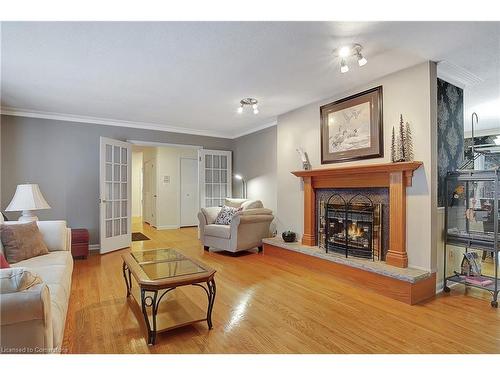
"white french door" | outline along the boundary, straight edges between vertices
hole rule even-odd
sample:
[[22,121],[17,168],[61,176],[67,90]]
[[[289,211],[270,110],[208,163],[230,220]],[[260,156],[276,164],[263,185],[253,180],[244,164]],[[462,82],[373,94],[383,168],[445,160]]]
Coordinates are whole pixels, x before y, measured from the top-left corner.
[[232,197],[232,151],[222,151],[202,149],[198,151],[200,166],[199,171],[200,193],[200,203],[201,207],[223,206],[225,197]]
[[131,146],[129,143],[103,137],[100,137],[100,144],[100,252],[101,254],[123,248],[129,247],[131,243],[131,185],[130,181],[131,171]]

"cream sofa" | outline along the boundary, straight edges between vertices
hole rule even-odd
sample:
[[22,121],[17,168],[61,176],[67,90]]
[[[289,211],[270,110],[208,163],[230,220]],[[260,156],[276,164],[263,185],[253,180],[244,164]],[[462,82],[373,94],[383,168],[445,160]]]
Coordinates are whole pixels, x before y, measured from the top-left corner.
[[212,248],[231,252],[235,252],[257,248],[261,253],[262,249],[262,239],[270,236],[270,225],[274,217],[271,210],[264,208],[261,201],[257,200],[253,201],[244,199],[225,199],[225,205],[228,206],[242,208],[242,210],[236,213],[232,220],[230,225],[216,225],[215,220],[222,207],[214,207],[202,208],[198,215],[199,223],[200,239],[206,251]]
[[[0,277],[8,277],[12,270],[21,267],[33,272],[41,278],[42,282],[25,290],[0,294],[0,350],[4,353],[49,353],[60,352],[62,342],[71,287],[73,260],[71,253],[71,231],[66,225],[66,221],[39,221],[37,223],[50,253],[11,264],[11,269],[0,269]],[[14,225],[20,222],[9,222],[9,225]],[[4,250],[0,240],[0,251]]]

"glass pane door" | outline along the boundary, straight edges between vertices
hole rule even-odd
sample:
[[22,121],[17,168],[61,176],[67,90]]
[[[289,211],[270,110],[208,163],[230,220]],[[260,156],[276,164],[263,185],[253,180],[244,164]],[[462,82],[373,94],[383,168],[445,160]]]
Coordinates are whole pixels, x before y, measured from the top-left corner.
[[225,197],[231,197],[232,190],[231,187],[231,177],[232,173],[231,166],[231,151],[200,150],[200,161],[201,165],[200,172],[200,179],[201,203],[202,207],[206,207],[223,206]]
[[131,233],[130,226],[130,182],[129,180],[131,165],[130,145],[125,142],[104,138],[101,138],[101,177],[100,181],[101,223],[101,253],[129,246]]

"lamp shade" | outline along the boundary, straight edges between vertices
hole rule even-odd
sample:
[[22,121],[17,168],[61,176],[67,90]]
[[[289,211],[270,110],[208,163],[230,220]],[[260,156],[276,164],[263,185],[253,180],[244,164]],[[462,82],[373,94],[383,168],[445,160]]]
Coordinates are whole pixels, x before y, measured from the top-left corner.
[[43,196],[38,185],[39,184],[21,184],[17,186],[16,191],[13,198],[10,203],[6,209],[6,211],[21,211],[30,210],[49,209],[51,208]]

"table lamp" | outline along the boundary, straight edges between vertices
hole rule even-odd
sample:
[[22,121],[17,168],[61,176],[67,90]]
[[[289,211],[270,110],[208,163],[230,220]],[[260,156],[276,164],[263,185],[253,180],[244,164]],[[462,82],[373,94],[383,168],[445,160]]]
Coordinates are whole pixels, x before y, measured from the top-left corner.
[[33,214],[33,210],[47,209],[51,208],[46,201],[41,192],[38,184],[21,184],[17,186],[16,191],[12,200],[6,209],[6,211],[22,211],[22,215],[19,219],[19,221],[29,222],[30,221],[37,221],[38,217]]

